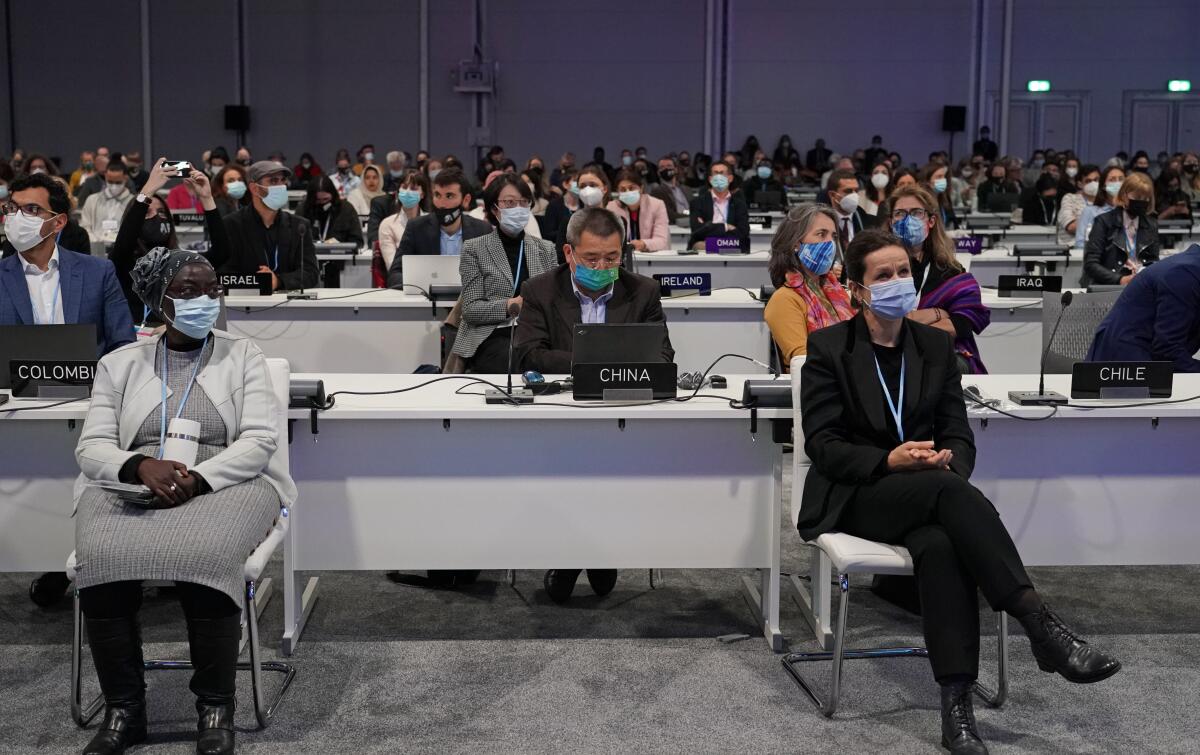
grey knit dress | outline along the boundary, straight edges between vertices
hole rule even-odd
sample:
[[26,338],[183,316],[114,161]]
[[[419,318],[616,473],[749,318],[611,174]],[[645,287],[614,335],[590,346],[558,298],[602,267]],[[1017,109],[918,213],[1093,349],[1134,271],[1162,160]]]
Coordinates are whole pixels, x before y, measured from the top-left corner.
[[[181,506],[165,509],[145,509],[123,502],[113,494],[88,486],[80,498],[76,519],[76,541],[77,587],[84,588],[111,582],[131,580],[166,580],[201,584],[228,594],[240,607],[243,603],[245,560],[269,532],[282,507],[277,492],[266,479],[260,476],[215,492],[197,496]],[[226,428],[214,405],[199,384],[193,386],[181,416],[201,423],[197,464],[212,458],[225,449]],[[211,357],[213,346],[211,338],[203,350],[179,352],[166,349],[165,340],[158,345],[155,361],[157,374],[162,378],[163,350],[167,350],[168,420],[175,416],[198,358],[202,360],[201,370]],[[161,412],[156,408],[143,421],[133,442],[135,452],[155,457],[159,449]]]

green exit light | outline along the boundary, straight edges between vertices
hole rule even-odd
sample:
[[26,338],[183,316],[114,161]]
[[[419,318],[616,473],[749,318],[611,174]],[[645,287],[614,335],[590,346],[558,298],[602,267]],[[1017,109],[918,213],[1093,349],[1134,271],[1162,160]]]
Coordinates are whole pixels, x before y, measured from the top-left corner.
[[1029,80],[1027,83],[1027,91],[1032,92],[1049,92],[1051,88],[1051,84],[1049,80]]
[[1170,80],[1168,83],[1168,92],[1190,92],[1192,88],[1191,80]]

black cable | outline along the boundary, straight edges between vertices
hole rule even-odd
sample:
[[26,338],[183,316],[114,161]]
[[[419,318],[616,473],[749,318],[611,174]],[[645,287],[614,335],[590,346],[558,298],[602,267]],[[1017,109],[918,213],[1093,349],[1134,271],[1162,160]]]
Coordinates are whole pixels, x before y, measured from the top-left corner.
[[1011,413],[993,406],[976,398],[965,391],[962,392],[964,398],[979,406],[1012,418],[1024,421],[1043,421],[1052,418],[1058,413],[1059,405],[1055,404],[1051,405],[1052,411],[1047,415],[1035,417],[1026,417]]
[[[319,299],[285,299],[274,304],[259,308],[251,307],[242,308],[237,306],[233,308],[247,314],[265,312],[296,301],[332,301],[346,299],[380,292],[398,290],[391,288],[378,288],[359,291],[355,293],[336,296],[323,297]],[[432,300],[430,293],[421,287],[411,284],[402,284],[407,288],[413,288],[421,292],[428,299]]]
[[0,405],[0,414],[11,412],[40,410],[54,408],[79,401],[90,400],[90,397],[81,397],[64,400],[45,405],[35,406],[9,407],[9,404]]
[[1065,405],[1069,408],[1087,411],[1102,409],[1121,408],[1138,408],[1142,407],[1183,403],[1200,400],[1200,395],[1176,399],[1168,399],[1148,400],[1135,403],[1119,404],[1103,404],[1091,405],[1073,404],[1069,403]]
[[[711,288],[710,292],[729,290],[740,290],[746,292],[752,300],[761,302],[762,300],[756,293],[746,287],[736,286],[728,286],[724,287]],[[677,299],[703,295],[698,291],[689,293],[670,296],[666,297],[667,301]]]
[[[450,375],[428,380],[413,386],[377,391],[363,391],[341,390],[327,394],[325,404],[315,407],[324,410],[333,408],[336,396],[341,395],[373,396],[405,393],[424,388],[436,383],[452,380],[465,380],[470,381],[464,387],[474,384],[486,385],[504,393],[504,388],[488,381],[468,375]],[[513,404],[517,403],[515,399],[509,399]]]

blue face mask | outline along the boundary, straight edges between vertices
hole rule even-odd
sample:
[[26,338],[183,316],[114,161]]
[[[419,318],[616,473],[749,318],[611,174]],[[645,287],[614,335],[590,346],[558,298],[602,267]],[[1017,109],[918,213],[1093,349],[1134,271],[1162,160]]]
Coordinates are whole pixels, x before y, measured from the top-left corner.
[[797,254],[803,266],[817,276],[822,276],[829,272],[834,262],[835,248],[833,241],[828,240],[817,243],[803,243],[798,250]]
[[912,277],[905,277],[871,285],[868,289],[871,293],[871,299],[868,305],[872,312],[883,319],[892,320],[899,320],[915,309],[917,302],[917,294]]
[[421,196],[417,190],[405,189],[400,189],[397,193],[397,199],[404,208],[409,209],[416,206],[420,202]]
[[710,185],[719,192],[727,190],[729,186],[729,178],[723,174],[712,175],[710,179]]
[[568,188],[569,192],[574,195],[578,196],[580,192],[580,188],[576,181],[571,181]]
[[914,247],[923,244],[927,236],[928,230],[924,221],[909,215],[902,219],[893,223],[892,228],[893,233],[909,245]]
[[757,174],[760,179],[766,180],[770,178],[772,174],[772,169],[767,166],[759,166],[757,169]]
[[619,275],[619,268],[593,269],[576,263],[574,276],[579,285],[593,291],[599,291],[607,288],[617,280]]
[[944,178],[934,179],[932,185],[936,193],[942,193],[946,191],[948,184],[947,179]]
[[515,237],[521,234],[529,221],[531,216],[530,208],[515,207],[511,208],[500,208],[499,226],[509,237]]
[[0,200],[7,199],[9,196],[9,190],[7,185],[0,185]]
[[262,200],[265,206],[272,210],[278,211],[287,207],[288,203],[287,187],[283,185],[275,185],[267,187],[267,194]]
[[243,198],[246,192],[247,188],[245,183],[241,181],[235,181],[226,184],[226,192],[231,198],[239,200]]
[[184,335],[196,340],[204,339],[210,333],[218,318],[220,311],[220,299],[207,296],[202,296],[192,299],[178,299],[166,297],[172,302],[174,310],[174,317],[170,318],[172,327]]

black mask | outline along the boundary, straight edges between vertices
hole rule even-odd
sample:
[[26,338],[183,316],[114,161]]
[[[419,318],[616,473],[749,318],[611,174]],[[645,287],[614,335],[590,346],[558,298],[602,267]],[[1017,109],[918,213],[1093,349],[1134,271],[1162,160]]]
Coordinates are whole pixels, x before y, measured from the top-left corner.
[[1192,163],[1194,164],[1185,164],[1183,167],[1184,172],[1191,174],[1193,174],[1200,170],[1200,165]]
[[678,159],[680,165],[686,167],[691,163],[690,158],[682,157]]
[[1127,203],[1127,210],[1130,215],[1136,217],[1144,217],[1148,211],[1149,207],[1149,200],[1129,200]]
[[675,174],[675,170],[671,168],[667,168],[660,171],[659,174],[664,180],[670,180],[674,178]]
[[441,226],[445,227],[454,223],[461,215],[462,211],[461,206],[449,209],[441,208],[435,208],[435,213]]
[[141,233],[141,238],[149,248],[164,246],[168,243],[170,231],[170,225],[165,219],[157,216],[145,220]]

